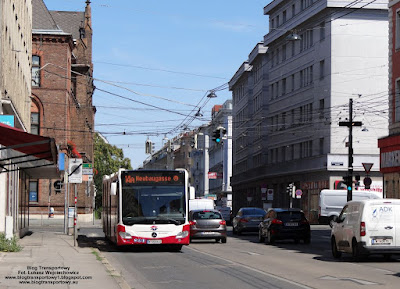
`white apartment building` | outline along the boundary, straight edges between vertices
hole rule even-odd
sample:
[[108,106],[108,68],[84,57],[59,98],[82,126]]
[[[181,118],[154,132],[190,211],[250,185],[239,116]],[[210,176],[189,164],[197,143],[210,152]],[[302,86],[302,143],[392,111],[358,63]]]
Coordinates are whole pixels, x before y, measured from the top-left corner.
[[[237,200],[251,199],[254,206],[289,206],[289,198],[286,188],[289,183],[294,183],[297,188],[302,190],[302,198],[295,201],[295,206],[301,207],[313,222],[318,215],[318,192],[324,188],[333,188],[346,175],[348,168],[348,147],[349,129],[338,124],[349,119],[349,100],[353,99],[353,121],[361,121],[363,126],[353,128],[353,160],[354,175],[360,175],[361,181],[365,175],[363,163],[373,163],[370,175],[377,190],[382,190],[382,179],[379,170],[379,150],[377,144],[377,139],[388,134],[388,98],[387,94],[388,72],[388,24],[387,1],[287,0],[276,0],[264,7],[264,14],[269,16],[269,31],[264,37],[264,46],[268,48],[264,81],[268,87],[268,92],[263,94],[263,108],[266,113],[266,118],[262,123],[262,131],[267,135],[260,138],[265,139],[266,155],[261,165],[250,160],[255,156],[248,151],[246,167],[235,161],[246,158],[239,153],[236,146],[240,146],[240,139],[235,144],[235,160],[233,176],[233,194],[243,196]],[[252,79],[256,73],[253,65],[242,73],[236,73],[230,84],[234,95],[234,104],[236,107],[235,92],[238,88],[235,80]],[[243,90],[254,100],[254,84],[250,84]],[[274,195],[268,200],[261,193],[261,188],[268,188]],[[234,123],[242,118],[240,110],[234,107]],[[250,106],[244,113],[244,119],[251,119],[252,114]],[[257,165],[261,166],[260,174],[254,173]],[[293,40],[293,34],[301,36],[301,40]],[[255,130],[255,125],[247,128]],[[238,206],[249,205],[242,202]]]

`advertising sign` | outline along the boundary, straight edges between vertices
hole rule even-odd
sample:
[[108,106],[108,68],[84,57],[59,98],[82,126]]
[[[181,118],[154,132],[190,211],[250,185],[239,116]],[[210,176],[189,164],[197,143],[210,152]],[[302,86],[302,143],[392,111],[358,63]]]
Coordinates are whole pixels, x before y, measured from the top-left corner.
[[14,115],[0,115],[0,123],[2,123],[12,127],[14,127]]

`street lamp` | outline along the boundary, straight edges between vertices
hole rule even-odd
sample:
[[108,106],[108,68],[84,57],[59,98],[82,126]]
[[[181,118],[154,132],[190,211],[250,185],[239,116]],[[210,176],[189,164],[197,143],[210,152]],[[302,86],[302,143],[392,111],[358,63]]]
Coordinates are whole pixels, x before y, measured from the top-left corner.
[[209,94],[208,93],[207,98],[216,98],[217,96],[213,90],[211,90]]
[[302,39],[300,35],[299,35],[295,30],[291,32],[286,38],[286,40],[291,41],[295,41],[300,40]]

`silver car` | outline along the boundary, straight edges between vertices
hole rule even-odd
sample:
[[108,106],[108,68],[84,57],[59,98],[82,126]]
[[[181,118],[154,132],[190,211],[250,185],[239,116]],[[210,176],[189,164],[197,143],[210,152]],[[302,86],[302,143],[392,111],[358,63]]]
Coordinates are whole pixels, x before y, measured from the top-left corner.
[[190,240],[197,239],[214,239],[218,242],[227,243],[227,233],[226,222],[223,218],[221,214],[218,210],[192,210],[189,214],[189,219],[191,227],[190,232]]

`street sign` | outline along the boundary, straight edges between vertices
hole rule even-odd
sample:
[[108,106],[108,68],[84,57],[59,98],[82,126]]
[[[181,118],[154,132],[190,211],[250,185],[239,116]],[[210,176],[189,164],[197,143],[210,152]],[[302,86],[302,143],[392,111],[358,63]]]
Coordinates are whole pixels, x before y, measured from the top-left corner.
[[370,171],[373,165],[373,163],[362,163],[363,166],[366,173],[368,174]]
[[86,163],[82,164],[82,174],[85,175],[93,175],[93,171],[92,164],[90,163]]
[[296,197],[297,198],[301,198],[302,194],[302,190],[298,189],[298,191],[297,189],[295,193]]
[[267,192],[267,201],[273,201],[274,197],[274,190],[272,189],[268,189]]
[[372,183],[372,179],[369,177],[367,177],[363,179],[363,182],[365,186],[365,189],[370,189],[370,187]]
[[82,159],[78,158],[72,158],[74,159],[69,159],[69,183],[82,183]]

